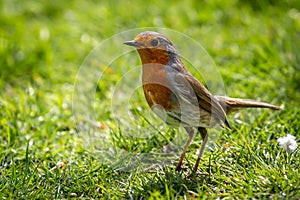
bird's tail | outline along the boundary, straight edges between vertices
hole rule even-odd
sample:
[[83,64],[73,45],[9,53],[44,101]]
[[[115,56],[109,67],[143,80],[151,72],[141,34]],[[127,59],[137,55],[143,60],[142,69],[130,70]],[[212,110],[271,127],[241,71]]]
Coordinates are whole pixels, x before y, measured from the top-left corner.
[[279,107],[268,103],[256,101],[255,100],[247,99],[232,98],[223,96],[216,96],[224,110],[227,114],[234,110],[241,108],[269,108],[275,110],[283,110],[283,109]]

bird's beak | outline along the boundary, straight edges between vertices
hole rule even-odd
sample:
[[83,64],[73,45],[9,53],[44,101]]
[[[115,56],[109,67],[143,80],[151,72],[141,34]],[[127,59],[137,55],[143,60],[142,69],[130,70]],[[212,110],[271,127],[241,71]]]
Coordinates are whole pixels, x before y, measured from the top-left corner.
[[132,40],[130,41],[125,42],[122,44],[124,44],[135,47],[140,47],[143,45],[139,43],[134,40]]

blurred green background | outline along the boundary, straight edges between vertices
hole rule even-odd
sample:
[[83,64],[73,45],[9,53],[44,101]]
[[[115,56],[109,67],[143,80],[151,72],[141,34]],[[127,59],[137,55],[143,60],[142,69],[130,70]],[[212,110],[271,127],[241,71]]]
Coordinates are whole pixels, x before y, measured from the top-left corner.
[[[262,139],[261,143],[249,145],[254,149],[259,149],[260,144],[288,133],[300,137],[299,107],[300,89],[300,1],[296,0],[277,1],[273,0],[255,1],[222,0],[206,1],[105,1],[81,1],[77,0],[67,1],[34,1],[0,0],[0,150],[0,197],[5,198],[65,198],[72,197],[71,193],[84,197],[123,198],[147,196],[154,199],[168,195],[188,198],[208,196],[216,197],[221,196],[246,198],[251,197],[294,197],[299,189],[299,156],[292,161],[289,156],[281,152],[286,162],[284,166],[275,166],[271,171],[280,171],[284,167],[285,171],[276,175],[271,179],[264,170],[243,179],[237,174],[229,175],[224,172],[215,177],[206,178],[190,183],[178,177],[159,179],[160,176],[120,174],[101,167],[101,163],[85,152],[76,139],[76,128],[72,111],[72,94],[77,72],[81,64],[90,51],[102,41],[117,33],[135,28],[158,27],[173,29],[188,35],[203,45],[218,66],[229,96],[259,99],[284,106],[286,111],[274,115],[263,111],[263,117],[251,111],[254,116],[264,122],[255,121],[254,125],[260,127],[256,136],[249,136],[249,141],[255,137]],[[240,133],[253,133],[253,128],[241,128],[237,125],[232,138],[239,141]],[[234,178],[237,183],[254,179],[253,185],[234,185]],[[144,186],[153,179],[162,181],[157,186],[155,182]],[[229,140],[225,133],[222,144]],[[56,164],[60,161],[66,163],[61,167]],[[232,180],[223,180],[228,175]],[[260,182],[261,177],[265,178],[266,182]],[[275,149],[264,147],[271,152]],[[208,166],[207,159],[202,165]],[[249,163],[249,168],[253,168],[253,163]],[[293,166],[297,166],[297,171],[293,171]],[[242,113],[245,118],[250,114]],[[195,148],[191,153],[195,155]],[[281,178],[288,175],[288,179]]]

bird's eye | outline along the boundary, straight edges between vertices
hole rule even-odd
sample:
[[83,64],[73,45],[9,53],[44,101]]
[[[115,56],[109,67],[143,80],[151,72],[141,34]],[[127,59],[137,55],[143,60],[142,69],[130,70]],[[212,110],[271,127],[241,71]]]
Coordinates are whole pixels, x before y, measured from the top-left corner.
[[158,45],[159,41],[157,39],[153,39],[151,42],[151,44],[154,48],[155,47]]

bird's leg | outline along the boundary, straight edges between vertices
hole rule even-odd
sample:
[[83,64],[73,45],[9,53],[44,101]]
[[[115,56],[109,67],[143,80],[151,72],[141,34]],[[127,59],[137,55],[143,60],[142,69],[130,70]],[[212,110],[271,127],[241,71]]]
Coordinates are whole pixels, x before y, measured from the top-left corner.
[[182,163],[188,148],[190,144],[194,137],[194,132],[193,128],[187,127],[185,127],[186,132],[187,132],[189,137],[187,142],[180,157],[180,159],[176,168],[176,171],[181,171],[182,168],[181,167]]
[[200,160],[204,151],[205,146],[207,142],[208,138],[207,130],[206,129],[202,127],[198,127],[198,131],[199,131],[201,135],[203,140],[201,145],[200,152],[199,152],[197,160],[193,169],[194,173],[195,172],[197,171]]

